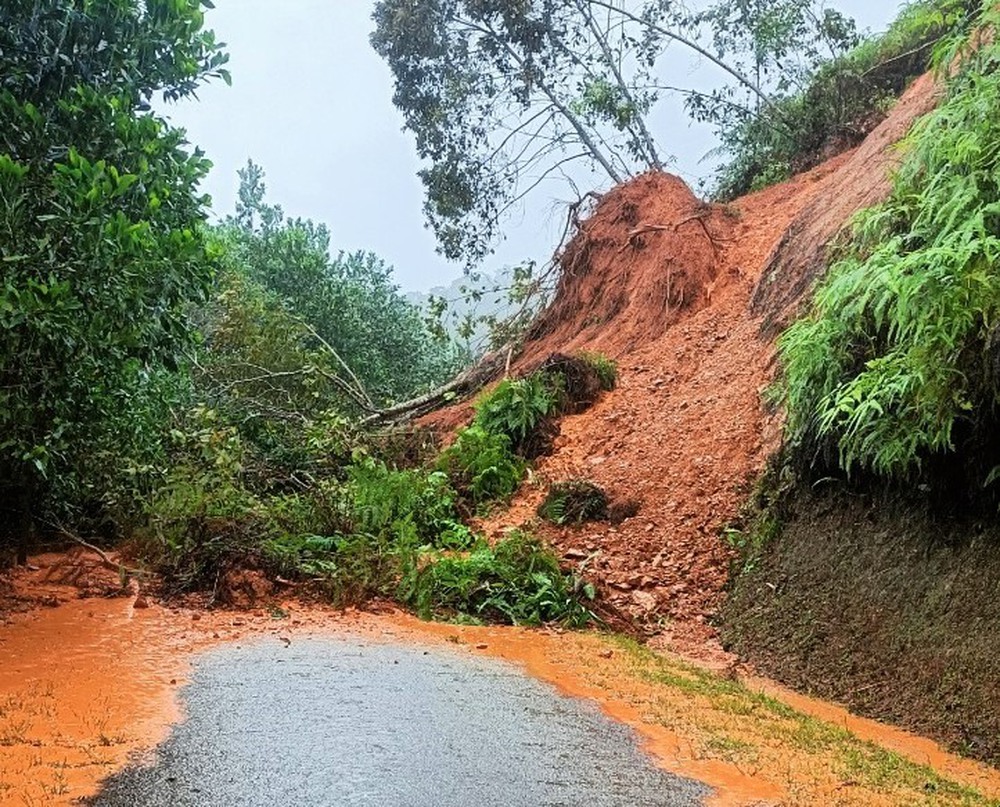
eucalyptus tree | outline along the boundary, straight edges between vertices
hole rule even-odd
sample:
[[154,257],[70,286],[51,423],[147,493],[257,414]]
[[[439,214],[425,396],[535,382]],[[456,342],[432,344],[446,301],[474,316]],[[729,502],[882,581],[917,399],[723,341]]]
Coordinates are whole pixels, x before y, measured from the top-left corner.
[[[593,184],[617,184],[647,169],[661,170],[667,161],[650,121],[650,112],[665,92],[682,93],[692,116],[722,126],[766,112],[780,125],[777,100],[799,81],[815,60],[819,41],[840,51],[853,40],[850,22],[815,0],[722,0],[695,12],[672,0],[381,0],[376,5],[373,44],[395,73],[395,100],[427,166],[419,172],[426,191],[425,212],[446,257],[477,265],[495,244],[505,212],[550,177],[568,176],[573,164],[583,164],[597,174]],[[672,77],[661,59],[669,48],[680,49],[712,67],[720,77],[715,90],[700,93]]]

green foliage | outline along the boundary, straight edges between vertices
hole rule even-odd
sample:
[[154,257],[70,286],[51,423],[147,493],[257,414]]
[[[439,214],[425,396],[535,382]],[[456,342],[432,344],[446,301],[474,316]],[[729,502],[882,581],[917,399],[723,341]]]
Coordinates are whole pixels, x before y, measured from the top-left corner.
[[329,229],[307,220],[287,219],[280,207],[265,203],[264,172],[251,162],[240,173],[241,185],[235,214],[220,229],[234,267],[280,302],[314,351],[327,354],[327,372],[340,376],[342,392],[350,392],[342,406],[369,409],[408,398],[442,384],[459,370],[466,355],[453,343],[430,333],[418,308],[409,302],[392,281],[392,269],[374,254],[362,252],[332,256]]
[[560,525],[573,524],[581,524],[588,521],[600,521],[607,520],[609,516],[609,501],[605,492],[598,486],[586,480],[571,480],[557,483],[552,486],[538,509],[538,514],[543,518]]
[[475,405],[476,414],[474,424],[486,432],[506,437],[515,451],[530,443],[538,430],[556,411],[558,400],[558,391],[551,376],[536,373],[517,380],[506,379],[480,398]]
[[380,534],[398,529],[401,523],[411,524],[416,538],[421,544],[442,549],[467,549],[473,542],[474,538],[470,530],[461,522],[456,506],[458,498],[445,473],[438,471],[428,473],[417,470],[391,470],[381,463],[368,462],[356,465],[349,469],[349,486],[354,530],[361,533]]
[[514,533],[493,547],[483,542],[467,555],[456,557],[440,557],[429,563],[412,565],[402,583],[400,596],[425,619],[466,615],[482,621],[511,623],[517,625],[536,625],[549,622],[560,622],[575,627],[586,626],[594,617],[581,603],[582,598],[593,598],[594,590],[560,571],[558,560],[535,537],[521,533]]
[[506,435],[491,433],[476,424],[459,432],[453,444],[442,453],[438,461],[438,468],[446,473],[455,489],[474,506],[479,507],[493,502],[509,499],[517,489],[524,475],[525,463],[512,453],[510,439]]
[[221,66],[226,59],[209,32],[203,32],[200,3],[187,0],[142,4],[119,0],[83,4],[61,0],[40,3],[14,0],[0,10],[0,256],[4,268],[0,296],[0,482],[5,498],[36,517],[58,509],[121,507],[145,485],[140,478],[161,459],[161,426],[184,384],[174,374],[192,340],[186,313],[189,303],[205,295],[214,260],[201,231],[206,201],[197,190],[210,165],[200,153],[187,150],[184,134],[145,109],[155,92],[172,99],[188,95],[208,76],[227,76]]
[[605,391],[612,391],[616,388],[618,371],[616,362],[600,352],[582,352],[577,356],[588,365],[596,375],[600,383],[601,389]]
[[[717,152],[729,158],[718,174],[715,195],[725,200],[782,181],[821,162],[833,153],[854,146],[878,123],[909,81],[927,70],[935,44],[972,27],[980,5],[978,0],[921,0],[907,4],[885,34],[875,39],[859,39],[844,19],[818,18],[817,37],[799,77],[780,88],[771,104],[753,112],[744,106],[726,105],[720,97],[690,99],[689,109],[696,118],[714,122],[722,144]],[[768,37],[760,45],[768,59],[781,56],[781,48]],[[766,2],[764,16],[771,20],[776,9]],[[811,3],[795,2],[804,9]]]
[[[920,120],[902,146],[905,159],[895,178],[891,198],[857,216],[853,237],[816,293],[813,313],[787,330],[780,343],[789,434],[804,457],[834,453],[844,470],[869,469],[885,477],[902,477],[917,471],[928,457],[953,451],[958,431],[970,438],[970,451],[987,440],[996,423],[997,381],[994,355],[1000,311],[1000,277],[995,266],[1000,252],[1000,77],[1000,47],[989,40],[965,54],[941,107]],[[982,11],[991,38],[999,18],[989,2]]]

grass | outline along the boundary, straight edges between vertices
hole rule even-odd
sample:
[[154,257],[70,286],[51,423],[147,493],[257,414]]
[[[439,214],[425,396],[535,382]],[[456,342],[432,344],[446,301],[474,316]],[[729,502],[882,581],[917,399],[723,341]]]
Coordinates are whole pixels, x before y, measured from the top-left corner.
[[[852,782],[852,790],[892,796],[894,803],[920,805],[998,805],[969,787],[944,778],[929,767],[912,762],[901,755],[859,738],[844,728],[806,715],[770,696],[749,689],[741,683],[698,668],[681,661],[660,656],[632,640],[621,637],[606,638],[627,660],[628,675],[650,685],[646,710],[658,722],[685,736],[691,736],[703,755],[729,762],[741,768],[766,770],[767,778],[779,781],[782,767],[787,765],[788,790],[795,788],[798,770],[804,774],[826,768],[841,782]],[[810,804],[813,796],[794,803]]]

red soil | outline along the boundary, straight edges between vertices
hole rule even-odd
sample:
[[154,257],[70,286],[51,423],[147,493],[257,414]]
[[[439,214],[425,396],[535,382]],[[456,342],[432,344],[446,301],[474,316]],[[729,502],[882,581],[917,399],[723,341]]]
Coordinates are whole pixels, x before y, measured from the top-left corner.
[[[801,300],[823,268],[822,252],[858,209],[884,196],[895,157],[892,146],[935,101],[935,84],[926,78],[915,84],[884,123],[859,147],[783,184],[745,197],[728,207],[703,205],[678,177],[648,173],[604,196],[562,255],[563,275],[553,303],[533,328],[511,372],[528,372],[553,352],[600,351],[619,361],[619,387],[586,413],[564,419],[553,455],[537,461],[534,473],[506,511],[494,514],[483,526],[492,536],[532,520],[550,482],[586,477],[605,488],[615,500],[637,500],[640,513],[617,526],[594,524],[573,528],[533,525],[563,556],[599,584],[605,602],[688,654],[718,656],[710,620],[720,604],[733,554],[723,536],[780,438],[780,416],[768,413],[760,396],[773,378],[775,366],[771,333],[760,330],[766,316],[779,319]],[[429,423],[453,428],[470,414],[468,403],[428,418]]]

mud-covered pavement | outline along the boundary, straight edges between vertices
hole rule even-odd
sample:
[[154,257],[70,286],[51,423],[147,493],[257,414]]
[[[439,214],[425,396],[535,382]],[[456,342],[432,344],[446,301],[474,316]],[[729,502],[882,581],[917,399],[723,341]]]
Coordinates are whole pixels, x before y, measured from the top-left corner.
[[216,650],[199,661],[193,679],[183,696],[188,717],[158,752],[153,767],[135,767],[116,777],[95,803],[103,807],[175,805],[391,805],[419,807],[587,805],[591,807],[699,805],[706,789],[661,771],[639,750],[634,732],[608,719],[592,704],[568,698],[505,663],[440,649],[428,650],[396,644],[378,645],[348,639],[314,638],[288,644],[271,638],[240,647]]
[[[950,755],[933,743],[726,669],[722,675],[607,633],[427,624],[393,609],[337,612],[313,603],[276,600],[242,612],[112,594],[121,585],[83,557],[34,557],[35,570],[11,578],[21,613],[0,609],[0,806],[74,805],[108,787],[104,804],[466,804],[488,804],[493,796],[508,804],[687,804],[703,802],[710,807],[853,805],[985,806],[1000,804],[1000,771]],[[244,789],[216,796],[213,787]],[[704,791],[680,781],[706,783]],[[143,772],[136,761],[156,766]]]

